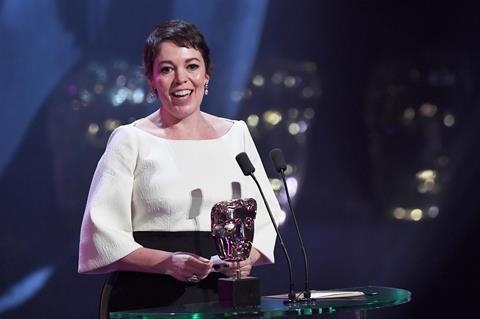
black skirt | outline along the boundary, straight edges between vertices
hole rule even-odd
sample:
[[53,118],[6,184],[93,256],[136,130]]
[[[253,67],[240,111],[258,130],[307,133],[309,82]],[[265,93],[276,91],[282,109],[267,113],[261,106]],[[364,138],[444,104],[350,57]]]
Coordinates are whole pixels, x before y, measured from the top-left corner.
[[[110,275],[108,281],[112,288],[108,304],[108,311],[116,311],[149,308],[192,303],[205,302],[217,300],[217,279],[224,276],[213,272],[198,283],[191,283],[179,281],[168,275],[134,272],[115,272]],[[142,231],[133,233],[135,241],[147,248],[157,249],[174,252],[180,251],[194,253],[208,259],[213,255],[217,254],[214,242],[210,232],[158,232]]]

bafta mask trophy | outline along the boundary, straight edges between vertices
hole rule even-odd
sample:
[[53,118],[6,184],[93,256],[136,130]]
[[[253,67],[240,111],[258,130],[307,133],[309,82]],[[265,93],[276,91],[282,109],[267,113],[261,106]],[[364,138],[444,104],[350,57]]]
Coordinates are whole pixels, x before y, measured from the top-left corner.
[[219,300],[220,304],[228,306],[239,306],[256,305],[260,304],[260,290],[258,278],[252,277],[246,277],[242,278],[240,274],[239,262],[246,260],[250,254],[254,233],[254,220],[256,216],[256,211],[257,205],[254,199],[250,198],[248,199],[239,199],[224,201],[218,203],[214,205],[211,211],[211,222],[212,236],[214,240],[218,255],[220,259],[229,262],[236,262],[237,266],[236,275],[234,278],[221,278],[218,280]]

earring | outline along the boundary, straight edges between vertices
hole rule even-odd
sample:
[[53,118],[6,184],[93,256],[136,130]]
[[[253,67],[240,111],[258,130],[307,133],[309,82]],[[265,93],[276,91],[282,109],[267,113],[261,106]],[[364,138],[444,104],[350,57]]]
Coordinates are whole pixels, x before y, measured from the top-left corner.
[[148,99],[151,101],[152,101],[156,100],[157,96],[157,90],[155,89],[153,89],[153,91],[149,93]]
[[208,82],[205,83],[204,91],[204,95],[208,95],[209,91],[208,90]]

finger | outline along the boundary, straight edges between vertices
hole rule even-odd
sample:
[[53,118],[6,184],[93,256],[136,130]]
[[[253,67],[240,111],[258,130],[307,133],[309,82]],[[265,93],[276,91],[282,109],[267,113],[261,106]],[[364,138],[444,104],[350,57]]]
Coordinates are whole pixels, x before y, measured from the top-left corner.
[[205,266],[200,267],[196,266],[198,267],[191,267],[187,268],[188,270],[191,274],[195,274],[200,277],[205,277],[211,272],[212,268],[213,267],[203,267]]
[[209,260],[202,257],[197,256],[199,257],[190,256],[190,258],[186,262],[193,266],[205,267],[209,268],[212,267],[213,263]]
[[198,260],[199,260],[205,263],[210,263],[212,262],[208,259],[200,256],[198,256]]
[[251,268],[247,268],[242,270],[241,271],[241,276],[244,277],[249,276],[251,272]]
[[209,262],[206,263],[198,260],[189,260],[186,266],[192,268],[196,270],[209,270],[213,267],[213,263]]
[[195,274],[192,275],[187,277],[184,281],[191,283],[198,283],[200,280],[200,278]]
[[252,261],[250,257],[245,260],[240,262],[240,267],[242,267],[248,265],[252,265]]
[[192,275],[196,275],[196,276],[204,278],[205,277],[209,274],[210,271],[201,269],[191,268],[187,268],[189,269],[185,269],[186,275],[185,277],[191,277]]
[[201,256],[197,255],[193,253],[186,253],[184,254],[188,255],[193,258],[193,259],[203,263],[210,263],[210,260]]
[[206,278],[210,273],[211,272],[208,272],[202,275],[197,275],[200,280],[202,280]]

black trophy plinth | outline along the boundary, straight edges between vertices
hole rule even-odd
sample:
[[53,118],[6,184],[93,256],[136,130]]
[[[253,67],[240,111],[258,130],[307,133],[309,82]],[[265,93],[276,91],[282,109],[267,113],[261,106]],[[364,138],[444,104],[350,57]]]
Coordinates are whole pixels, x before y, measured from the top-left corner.
[[219,303],[224,306],[236,307],[239,306],[253,306],[260,305],[261,301],[260,290],[260,283],[257,277],[246,277],[244,278],[219,278],[218,281]]

